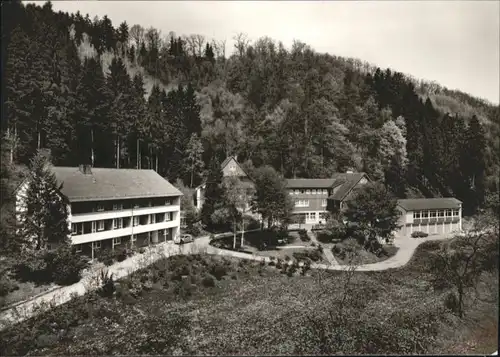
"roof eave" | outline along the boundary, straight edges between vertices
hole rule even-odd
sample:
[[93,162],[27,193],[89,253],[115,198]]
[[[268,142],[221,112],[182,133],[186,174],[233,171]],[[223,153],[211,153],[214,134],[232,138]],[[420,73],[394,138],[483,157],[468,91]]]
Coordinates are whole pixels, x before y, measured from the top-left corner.
[[178,193],[167,194],[151,195],[145,195],[131,196],[109,197],[72,197],[68,198],[70,202],[79,202],[100,201],[120,200],[123,199],[135,199],[148,198],[171,197],[178,197],[183,196],[183,195],[182,191]]

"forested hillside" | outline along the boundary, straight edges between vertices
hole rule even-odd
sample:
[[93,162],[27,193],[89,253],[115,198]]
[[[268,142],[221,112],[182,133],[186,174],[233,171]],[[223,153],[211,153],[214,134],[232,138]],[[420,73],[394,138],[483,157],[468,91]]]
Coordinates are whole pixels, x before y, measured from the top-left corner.
[[327,177],[333,172],[351,169],[367,172],[372,179],[381,180],[398,196],[455,196],[463,200],[468,211],[472,212],[490,195],[498,195],[500,116],[498,107],[458,91],[452,91],[432,83],[425,83],[389,69],[375,68],[361,61],[317,53],[305,44],[296,41],[290,50],[267,37],[250,44],[244,35],[238,36],[233,54],[225,54],[225,43],[205,39],[202,35],[181,36],[127,23],[113,24],[112,19],[54,12],[50,3],[39,6],[2,2],[2,59],[3,67],[2,125],[4,161],[25,164],[38,148],[51,148],[53,164],[74,166],[91,162],[95,167],[152,168],[173,182],[180,177],[187,186],[197,185],[203,178],[205,168],[215,154],[220,160],[235,153],[248,169],[270,164],[286,177]]

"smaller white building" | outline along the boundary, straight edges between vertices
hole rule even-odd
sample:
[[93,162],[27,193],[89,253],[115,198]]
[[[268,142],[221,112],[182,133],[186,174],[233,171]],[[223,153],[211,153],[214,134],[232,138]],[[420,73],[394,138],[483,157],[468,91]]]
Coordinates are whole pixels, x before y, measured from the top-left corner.
[[439,234],[446,234],[462,231],[462,202],[455,198],[420,198],[418,199],[402,199],[398,200],[397,207],[401,215],[399,223],[402,227],[395,233],[397,237],[410,237],[412,233],[417,231],[424,232],[430,235]]

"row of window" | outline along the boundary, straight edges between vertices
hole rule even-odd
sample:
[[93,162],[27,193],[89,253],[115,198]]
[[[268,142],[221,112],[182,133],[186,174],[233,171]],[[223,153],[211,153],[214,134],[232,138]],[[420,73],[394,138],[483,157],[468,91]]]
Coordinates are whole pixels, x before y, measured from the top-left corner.
[[[121,210],[125,209],[123,203],[117,203],[112,205],[112,210],[114,211]],[[96,211],[99,212],[105,211],[105,208],[103,204],[97,204]],[[135,209],[139,208],[144,207],[136,203],[136,204],[131,205],[131,208]],[[167,206],[172,205],[172,200],[165,200],[165,205]],[[152,207],[153,205],[151,201],[149,201],[146,207]]]
[[[105,220],[100,220],[98,221],[91,221],[91,233],[95,233],[97,231],[105,231]],[[112,229],[123,229],[123,222],[124,218],[116,218],[112,220]],[[162,222],[159,219],[157,223],[156,214],[150,214],[149,217],[149,224],[153,224]],[[84,223],[72,223],[72,232],[73,236],[78,234],[78,224],[82,225]],[[164,215],[164,222],[172,221],[173,217],[172,212],[166,212]],[[145,215],[141,216],[133,216],[133,226],[138,226],[140,223],[140,217],[144,217]]]
[[327,213],[325,212],[306,212],[304,213],[299,213],[296,215],[304,217],[307,220],[316,220],[316,217],[317,213],[319,213],[319,219],[326,219]]
[[[309,207],[309,200],[295,200],[295,207]],[[325,199],[324,198],[321,202],[321,206],[324,207],[328,206],[327,205],[327,200]]]
[[173,204],[173,199],[167,199],[165,200],[159,200],[143,202],[138,202],[128,203],[124,205],[124,203],[115,203],[111,205],[103,203],[98,203],[91,208],[88,206],[80,206],[82,205],[73,206],[72,209],[75,214],[89,212],[87,211],[96,212],[102,212],[111,210],[116,211],[127,209],[136,209],[145,207],[162,206],[169,206]]
[[457,209],[449,209],[445,210],[432,210],[414,211],[413,214],[413,218],[416,219],[426,218],[447,217],[458,217],[459,215],[459,210]]
[[295,190],[290,190],[289,194],[291,195],[296,194],[328,194],[328,190],[326,189],[293,189]]
[[[113,246],[119,245],[122,244],[122,237],[115,237],[117,238],[113,238]],[[168,234],[168,230],[166,229],[165,229],[157,231],[159,235],[163,235],[165,241]],[[102,241],[94,241],[93,244],[94,249],[99,249],[102,247],[101,242]],[[82,251],[83,244],[76,244],[75,247],[77,253],[83,252]],[[137,241],[137,236],[135,235],[130,235],[130,240],[132,243]],[[151,236],[152,232],[147,232],[148,238],[149,239],[151,239]]]

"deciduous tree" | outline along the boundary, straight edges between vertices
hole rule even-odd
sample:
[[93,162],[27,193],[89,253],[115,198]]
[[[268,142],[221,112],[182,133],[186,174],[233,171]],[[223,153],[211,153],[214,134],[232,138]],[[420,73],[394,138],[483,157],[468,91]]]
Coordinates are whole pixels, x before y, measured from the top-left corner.
[[398,226],[399,213],[396,208],[397,202],[394,196],[380,183],[372,183],[362,186],[347,203],[347,208],[344,213],[345,218],[351,226],[355,227],[354,229],[357,235],[363,238],[365,244],[370,242],[378,237],[385,239],[389,238]]

